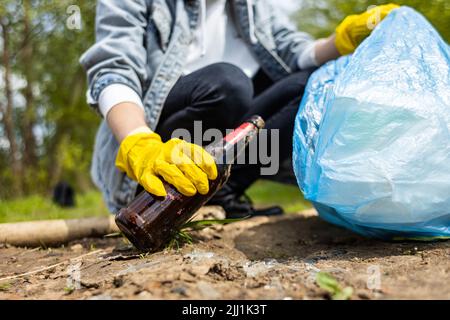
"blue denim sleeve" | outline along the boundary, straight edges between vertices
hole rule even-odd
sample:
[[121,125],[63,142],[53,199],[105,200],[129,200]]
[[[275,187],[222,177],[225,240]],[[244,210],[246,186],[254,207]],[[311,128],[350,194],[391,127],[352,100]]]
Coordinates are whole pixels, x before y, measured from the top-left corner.
[[307,33],[298,31],[295,27],[284,14],[275,8],[272,7],[272,31],[276,45],[277,54],[291,69],[293,71],[299,71],[298,60],[301,55],[315,40],[312,36]]
[[88,102],[93,108],[98,110],[98,99],[102,90],[107,86],[114,83],[120,83],[128,86],[137,92],[139,96],[143,97],[143,89],[149,78],[146,62],[147,58],[147,52],[144,44],[150,4],[148,0],[125,1],[121,0],[98,0],[96,12],[96,43],[81,56],[80,62],[87,72],[89,87],[87,94]]

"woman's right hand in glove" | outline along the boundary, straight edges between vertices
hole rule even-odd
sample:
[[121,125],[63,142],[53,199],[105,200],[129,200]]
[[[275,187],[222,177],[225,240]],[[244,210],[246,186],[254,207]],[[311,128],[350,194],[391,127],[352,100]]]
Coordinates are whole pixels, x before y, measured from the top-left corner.
[[166,191],[163,184],[162,179],[173,185],[182,194],[188,196],[193,196],[198,192],[206,195],[209,191],[209,180],[213,180],[217,178],[217,168],[213,157],[201,147],[197,145],[189,143],[179,139],[172,139],[165,143],[162,142],[159,135],[148,130],[148,132],[132,134],[128,136],[121,142],[118,154],[116,160],[116,166],[127,174],[131,178],[139,183],[147,191],[157,196],[166,196]]

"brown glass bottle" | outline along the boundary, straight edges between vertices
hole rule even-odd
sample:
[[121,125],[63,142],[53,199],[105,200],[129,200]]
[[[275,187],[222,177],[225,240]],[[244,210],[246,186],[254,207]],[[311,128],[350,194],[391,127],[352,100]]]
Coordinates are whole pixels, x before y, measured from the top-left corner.
[[254,116],[228,135],[221,141],[208,145],[205,149],[213,156],[216,161],[218,172],[217,180],[210,181],[210,192],[206,195],[198,194],[192,197],[184,196],[168,183],[164,183],[167,193],[167,197],[158,197],[144,191],[137,196],[128,207],[119,211],[115,219],[116,223],[125,236],[131,241],[136,248],[145,251],[155,251],[164,246],[174,233],[194,215],[198,209],[208,201],[228,180],[232,163],[264,126],[264,122],[260,116]]

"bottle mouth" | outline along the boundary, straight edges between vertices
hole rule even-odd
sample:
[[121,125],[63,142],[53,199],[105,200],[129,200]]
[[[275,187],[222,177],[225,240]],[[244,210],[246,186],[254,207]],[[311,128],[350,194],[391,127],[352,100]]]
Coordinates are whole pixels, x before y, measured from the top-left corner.
[[245,122],[253,123],[252,124],[259,129],[263,129],[265,126],[265,122],[262,117],[258,115],[254,115],[249,119]]

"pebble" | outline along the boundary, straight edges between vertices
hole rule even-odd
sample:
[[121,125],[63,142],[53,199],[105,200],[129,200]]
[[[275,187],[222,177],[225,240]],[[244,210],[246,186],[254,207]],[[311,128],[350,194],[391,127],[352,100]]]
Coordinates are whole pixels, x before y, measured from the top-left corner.
[[200,281],[197,285],[197,287],[202,296],[206,299],[212,300],[219,299],[221,296],[221,294],[208,283],[203,281]]
[[100,295],[93,296],[88,298],[88,300],[112,300],[112,297],[109,295],[104,294],[100,294]]
[[187,289],[184,287],[176,287],[170,290],[171,293],[175,293],[183,296],[187,296]]
[[196,276],[200,276],[205,275],[208,273],[212,266],[211,267],[211,263],[205,263],[207,264],[195,265],[189,266],[186,270],[189,274],[195,277]]
[[143,300],[147,300],[154,299],[154,297],[150,292],[146,291],[141,291],[141,292],[137,294],[137,299]]
[[76,245],[72,245],[70,248],[71,251],[78,252],[83,250],[83,246],[80,244],[74,244]]

